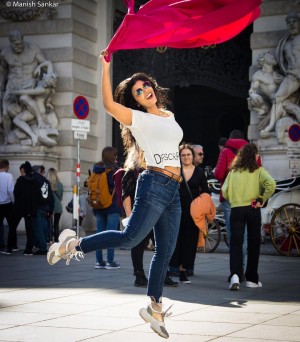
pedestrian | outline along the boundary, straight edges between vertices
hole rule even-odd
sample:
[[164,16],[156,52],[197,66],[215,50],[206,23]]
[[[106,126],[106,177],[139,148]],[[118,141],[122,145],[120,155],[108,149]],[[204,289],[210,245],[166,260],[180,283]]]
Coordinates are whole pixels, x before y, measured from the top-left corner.
[[245,227],[247,227],[248,253],[247,264],[245,273],[246,283],[246,287],[253,288],[263,287],[261,282],[259,282],[258,269],[260,250],[261,228],[261,216],[260,209],[263,205],[274,192],[276,185],[275,181],[263,167],[259,167],[257,161],[259,157],[257,146],[251,143],[244,146],[238,153],[233,163],[230,171],[222,187],[222,193],[224,198],[228,200],[231,206],[230,222],[231,226],[230,253],[230,281],[229,290],[238,290],[241,282],[243,281],[243,246]]
[[27,240],[25,249],[22,255],[29,256],[33,255],[34,240],[33,223],[36,217],[37,213],[38,202],[40,189],[36,181],[33,177],[31,164],[27,161],[20,166],[20,171],[22,170],[20,177],[17,180],[14,188],[15,206],[15,215],[18,219],[16,220],[20,221],[24,217],[26,236]]
[[[239,149],[248,144],[248,141],[244,139],[244,133],[237,129],[231,131],[229,138],[226,142],[224,148],[220,152],[217,163],[214,173],[215,178],[220,181],[221,188],[230,170],[231,165],[239,150]],[[231,209],[229,201],[224,198],[222,194],[222,190],[220,190],[220,195],[219,197],[226,225],[227,240],[230,245],[231,232],[230,217]],[[243,265],[244,269],[246,268],[247,246],[247,229],[244,236],[243,253]]]
[[32,167],[33,177],[38,184],[39,188],[39,195],[37,213],[35,218],[33,221],[33,228],[35,239],[35,244],[39,249],[32,254],[37,255],[47,255],[47,245],[48,235],[50,223],[50,219],[53,214],[54,210],[54,196],[51,187],[50,183],[46,177],[44,177],[45,171],[45,167],[42,165],[35,165]]
[[194,165],[193,162],[195,154],[194,150],[191,145],[184,144],[179,146],[179,153],[181,161],[181,170],[184,181],[180,184],[180,198],[182,210],[179,232],[177,240],[176,247],[171,259],[170,264],[170,269],[179,269],[179,279],[181,283],[191,284],[191,282],[187,275],[187,270],[194,270],[194,264],[196,256],[199,233],[199,229],[195,224],[190,212],[191,202],[202,193],[209,193],[209,190],[207,182],[203,169]]
[[218,142],[218,145],[220,152],[225,148],[226,143],[228,139],[224,137],[221,137]]
[[165,109],[168,102],[166,89],[160,87],[152,77],[142,73],[138,73],[120,83],[116,89],[114,101],[112,93],[110,75],[110,63],[106,61],[102,52],[102,96],[105,110],[123,125],[128,127],[130,132],[126,138],[125,148],[138,145],[140,152],[143,152],[146,164],[146,170],[139,176],[133,210],[126,227],[123,231],[107,231],[80,239],[74,238],[74,232],[70,230],[64,231],[61,235],[61,243],[51,246],[48,255],[48,263],[53,264],[64,258],[69,259],[97,249],[112,247],[125,247],[132,248],[145,238],[154,227],[155,243],[156,248],[150,266],[147,293],[151,300],[150,304],[140,309],[139,314],[145,321],[150,323],[152,329],[162,337],[168,338],[168,333],[165,327],[164,318],[168,310],[163,311],[162,302],[163,286],[169,262],[175,247],[179,228],[181,212],[179,193],[179,188],[181,180],[178,147],[183,135],[182,129],[176,122],[173,114]]
[[59,179],[58,174],[55,168],[49,168],[47,175],[47,179],[49,180],[54,197],[54,214],[50,219],[51,222],[50,227],[50,242],[53,241],[53,237],[55,242],[58,242],[59,230],[59,224],[60,220],[63,210],[61,200],[62,202],[64,187],[63,189],[63,184],[61,183]]
[[[226,140],[225,146],[220,152],[217,163],[214,173],[215,178],[220,182],[222,186],[230,170],[231,165],[239,150],[241,148],[249,142],[244,139],[244,134],[239,130],[232,130],[227,141]],[[230,216],[231,208],[229,202],[224,198],[222,194],[222,189],[220,192],[220,200],[225,220],[227,232],[227,240],[230,241],[231,234],[230,223]],[[244,247],[246,255],[246,243]]]
[[9,230],[8,232],[7,247],[0,249],[0,252],[4,254],[12,254],[13,249],[17,249],[17,245],[16,226],[14,216],[14,197],[13,193],[14,187],[14,182],[12,174],[8,172],[9,168],[9,161],[3,158],[0,162],[0,223],[3,223],[3,219],[6,218],[8,225]]
[[[112,204],[108,207],[103,209],[93,209],[93,212],[96,218],[96,228],[98,233],[105,231],[117,231],[119,227],[120,221],[120,210],[117,204],[117,197],[114,188],[113,174],[117,171],[118,167],[117,162],[117,149],[110,146],[106,146],[102,151],[102,160],[94,165],[93,172],[96,174],[107,173],[107,177],[108,189],[111,194],[113,194],[112,200]],[[96,262],[94,268],[97,269],[120,269],[120,264],[116,262],[114,258],[115,254],[115,248],[107,248],[107,263],[103,258],[103,254],[102,249],[96,249]],[[101,189],[98,190],[101,192]]]
[[203,146],[198,144],[193,144],[192,147],[194,151],[194,158],[193,162],[195,166],[201,166],[203,163],[204,155]]

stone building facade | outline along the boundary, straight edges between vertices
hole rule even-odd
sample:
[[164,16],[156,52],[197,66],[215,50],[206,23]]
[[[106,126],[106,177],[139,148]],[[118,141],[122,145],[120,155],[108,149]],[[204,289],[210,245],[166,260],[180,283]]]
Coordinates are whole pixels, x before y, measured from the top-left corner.
[[[77,142],[71,129],[71,121],[74,117],[73,108],[73,101],[79,95],[85,96],[89,102],[90,110],[88,118],[91,124],[91,130],[88,134],[88,139],[80,142],[81,179],[82,184],[94,162],[101,159],[101,151],[104,147],[113,143],[113,126],[112,119],[106,115],[101,102],[100,91],[101,65],[98,58],[101,49],[106,47],[112,36],[115,17],[118,12],[125,10],[121,0],[58,0],[38,2],[45,5],[41,8],[37,7],[38,1],[30,1],[37,6],[29,8],[25,4],[22,9],[20,3],[30,3],[26,1],[11,1],[12,6],[8,8],[5,2],[1,2],[0,22],[0,50],[9,44],[8,37],[11,31],[17,29],[23,33],[24,39],[39,46],[47,60],[51,61],[58,78],[55,95],[53,97],[53,103],[59,122],[58,128],[60,133],[58,144],[52,147],[42,146],[20,146],[0,144],[0,158],[5,158],[9,160],[11,165],[10,171],[14,174],[15,179],[19,176],[19,165],[27,159],[33,164],[44,164],[46,168],[53,167],[58,169],[60,178],[65,187],[64,206],[70,199],[72,187],[76,182]],[[300,13],[299,1],[293,0],[263,0],[261,17],[254,23],[251,38],[252,60],[255,65],[259,53],[266,50],[273,50],[286,29],[285,18],[290,11]],[[270,165],[271,171],[276,177],[284,177],[289,171],[286,146],[265,146],[261,143],[261,148],[265,165]],[[257,120],[255,113],[251,113],[248,138],[257,142],[258,137],[256,128]],[[64,213],[61,223],[63,227],[70,226],[70,214]],[[280,172],[275,164],[280,161]]]

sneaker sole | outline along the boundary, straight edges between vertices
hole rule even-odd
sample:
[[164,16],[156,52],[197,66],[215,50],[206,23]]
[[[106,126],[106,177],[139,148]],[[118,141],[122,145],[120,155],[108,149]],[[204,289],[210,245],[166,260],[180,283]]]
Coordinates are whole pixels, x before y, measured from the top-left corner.
[[262,284],[261,283],[255,284],[257,283],[253,283],[249,284],[247,281],[246,283],[246,287],[249,288],[261,288],[262,286]]
[[111,266],[105,266],[105,269],[110,270],[115,269],[119,269],[122,267],[120,266],[113,267]]
[[231,291],[235,291],[239,290],[239,284],[237,283],[235,283],[231,285],[229,289]]
[[156,333],[160,336],[167,339],[168,337],[169,339],[169,335],[164,326],[161,326],[159,325],[157,320],[153,319],[153,318],[148,312],[146,308],[142,308],[139,310],[139,314],[143,320],[147,323],[150,323],[150,328]]
[[69,229],[65,229],[59,236],[59,242],[57,243],[52,244],[47,254],[47,260],[50,265],[54,265],[55,264],[60,260],[61,260],[61,256],[56,255],[55,253],[59,248],[63,241],[64,242],[69,236],[69,238],[73,238],[77,235],[76,234],[73,230]]

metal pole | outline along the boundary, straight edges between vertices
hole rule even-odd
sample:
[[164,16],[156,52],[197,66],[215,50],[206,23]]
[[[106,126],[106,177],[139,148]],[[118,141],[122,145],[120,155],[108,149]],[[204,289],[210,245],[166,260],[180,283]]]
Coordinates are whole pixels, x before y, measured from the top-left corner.
[[77,168],[76,172],[77,180],[77,194],[76,192],[77,198],[78,217],[77,222],[77,235],[79,238],[79,226],[80,208],[79,196],[80,192],[80,139],[77,139]]

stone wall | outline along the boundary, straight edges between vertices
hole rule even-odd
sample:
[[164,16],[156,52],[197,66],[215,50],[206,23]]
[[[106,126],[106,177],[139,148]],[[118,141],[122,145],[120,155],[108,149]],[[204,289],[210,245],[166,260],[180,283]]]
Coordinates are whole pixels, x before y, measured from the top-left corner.
[[[58,76],[56,91],[52,101],[59,119],[60,138],[57,146],[51,148],[43,146],[0,146],[0,158],[9,159],[11,166],[10,170],[16,179],[19,174],[19,165],[27,159],[33,164],[44,164],[46,168],[53,167],[58,169],[60,178],[65,187],[64,206],[70,200],[72,187],[76,182],[77,142],[74,138],[71,128],[71,120],[75,117],[73,111],[73,101],[79,95],[85,96],[89,102],[90,110],[87,120],[91,121],[91,129],[87,140],[81,140],[80,156],[81,162],[81,184],[87,176],[88,170],[92,168],[94,162],[101,159],[101,151],[104,146],[111,144],[112,138],[111,118],[105,114],[99,92],[101,69],[98,57],[101,49],[106,47],[111,37],[112,31],[112,1],[77,0],[51,1],[57,3],[56,10],[57,14],[53,19],[49,19],[47,9],[43,9],[40,15],[33,20],[25,21],[12,21],[0,16],[0,49],[9,44],[8,37],[10,31],[17,29],[23,33],[25,40],[35,44],[40,47],[46,58],[51,61]],[[62,226],[70,225],[70,214],[65,213],[62,218]],[[17,13],[21,9],[13,6],[9,9]],[[7,11],[6,4],[1,4],[3,10]]]

